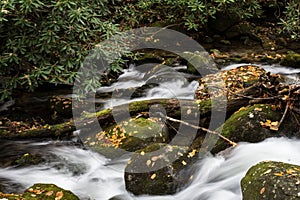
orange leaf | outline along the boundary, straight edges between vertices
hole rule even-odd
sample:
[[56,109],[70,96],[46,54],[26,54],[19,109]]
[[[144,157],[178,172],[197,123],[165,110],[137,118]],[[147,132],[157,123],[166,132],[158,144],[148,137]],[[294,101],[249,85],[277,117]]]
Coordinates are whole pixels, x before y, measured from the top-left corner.
[[265,187],[263,187],[262,189],[261,187],[260,194],[263,194],[265,191]]
[[53,191],[49,191],[44,195],[49,196],[51,196],[54,192]]
[[63,197],[63,193],[64,192],[60,191],[56,193],[56,197],[55,200],[59,200]]

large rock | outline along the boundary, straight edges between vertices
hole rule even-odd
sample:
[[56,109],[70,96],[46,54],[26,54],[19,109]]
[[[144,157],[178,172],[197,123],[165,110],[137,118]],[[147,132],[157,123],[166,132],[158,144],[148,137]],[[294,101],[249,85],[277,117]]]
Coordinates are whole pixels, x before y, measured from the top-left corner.
[[[229,118],[225,122],[222,126],[217,129],[224,136],[235,142],[258,142],[262,141],[267,138],[274,137],[280,137],[284,136],[291,137],[295,136],[298,137],[300,136],[299,128],[294,124],[297,124],[296,118],[290,114],[286,115],[285,119],[282,124],[278,127],[280,121],[283,115],[282,111],[274,105],[264,104],[257,104],[250,106],[242,107]],[[211,152],[216,153],[225,149],[230,146],[227,142],[222,140],[219,140]]]
[[151,144],[156,143],[169,142],[169,136],[168,131],[164,123],[157,118],[150,118],[140,117],[138,118],[133,118],[129,120],[125,120],[117,124],[110,127],[99,133],[98,133],[91,137],[88,137],[84,143],[91,147],[96,151],[108,157],[112,158],[117,157],[127,152],[133,152],[142,149]]
[[163,195],[176,193],[178,191],[188,184],[192,179],[193,169],[192,171],[190,167],[193,162],[197,156],[197,150],[191,150],[187,147],[179,146],[174,146],[166,144],[154,144],[142,150],[136,152],[132,157],[128,163],[125,170],[125,181],[126,189],[136,195],[148,194],[155,195]]
[[271,199],[286,200],[300,199],[300,166],[279,162],[269,161],[267,162],[262,162],[250,168],[247,173],[245,177],[241,181],[243,200],[260,200],[264,199],[269,200]]
[[0,192],[0,198],[4,200],[18,200],[22,199],[23,200],[55,200],[79,200],[79,198],[70,191],[66,190],[63,189],[53,184],[35,184],[29,188],[22,194],[4,194]]

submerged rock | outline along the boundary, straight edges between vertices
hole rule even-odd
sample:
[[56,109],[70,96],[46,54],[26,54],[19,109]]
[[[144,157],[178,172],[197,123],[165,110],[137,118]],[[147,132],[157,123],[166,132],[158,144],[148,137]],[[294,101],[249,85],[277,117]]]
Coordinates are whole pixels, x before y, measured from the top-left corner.
[[291,200],[300,198],[300,166],[280,162],[268,161],[266,162],[262,162],[250,168],[247,173],[245,177],[241,181],[243,200],[257,200],[266,199]]
[[22,194],[4,194],[0,192],[0,198],[7,200],[21,200],[19,199],[26,200],[75,200],[79,200],[79,198],[70,191],[69,190],[65,190],[53,184],[35,184],[29,188]]

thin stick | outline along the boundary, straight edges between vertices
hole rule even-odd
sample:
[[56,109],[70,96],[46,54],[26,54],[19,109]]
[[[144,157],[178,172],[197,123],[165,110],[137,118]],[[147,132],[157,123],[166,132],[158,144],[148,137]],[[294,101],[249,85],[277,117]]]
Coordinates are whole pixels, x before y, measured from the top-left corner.
[[219,133],[215,131],[210,130],[203,127],[196,126],[184,121],[172,118],[168,116],[166,116],[166,120],[167,118],[168,120],[184,124],[191,127],[196,129],[200,129],[207,132],[211,134],[217,135],[222,139],[226,141],[233,146],[237,146],[237,143],[236,143],[225,137]]
[[279,128],[282,123],[284,120],[286,116],[288,109],[290,105],[290,102],[287,102],[283,115],[280,121],[279,122],[277,127]]
[[299,120],[297,118],[294,112],[291,112],[293,116],[296,121],[297,125],[300,126]]

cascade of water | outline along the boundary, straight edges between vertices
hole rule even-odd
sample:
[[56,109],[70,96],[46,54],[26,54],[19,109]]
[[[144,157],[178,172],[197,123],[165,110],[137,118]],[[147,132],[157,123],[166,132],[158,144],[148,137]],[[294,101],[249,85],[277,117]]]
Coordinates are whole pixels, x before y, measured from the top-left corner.
[[[300,165],[300,140],[281,138],[272,138],[256,144],[242,143],[225,157],[221,156],[209,156],[204,159],[200,160],[195,164],[196,172],[193,182],[186,188],[177,194],[164,196],[144,196],[134,197],[125,190],[124,171],[128,158],[124,158],[112,161],[96,153],[89,150],[84,150],[80,147],[76,146],[62,144],[58,146],[50,142],[20,142],[14,141],[16,145],[11,147],[9,156],[14,153],[19,155],[20,151],[26,153],[27,149],[39,149],[45,161],[37,165],[20,168],[12,167],[4,168],[0,168],[0,178],[7,180],[7,185],[17,184],[20,192],[35,183],[51,183],[56,184],[60,187],[71,190],[83,199],[88,199],[105,200],[117,195],[122,195],[128,199],[147,200],[170,200],[175,199],[183,200],[187,199],[204,200],[241,200],[240,181],[250,167],[260,161],[267,160],[281,161]],[[196,88],[198,85],[197,81],[188,82],[183,75],[174,70],[170,76],[170,71],[159,71],[155,74],[147,74],[138,70],[132,65],[119,79],[116,83],[111,86],[102,88],[97,92],[112,92],[117,89],[125,89],[139,87],[147,83],[159,83],[155,87],[148,89],[144,96],[134,100],[139,100],[153,98],[177,98],[192,99]],[[286,68],[280,68],[269,66],[262,66],[268,71],[274,73],[291,74],[300,73],[300,70],[294,70]],[[127,98],[113,98],[106,102],[109,107],[133,100]],[[232,65],[225,68],[226,70],[237,66],[237,65]],[[164,77],[168,75],[166,79],[157,79],[157,77]],[[2,152],[10,148],[2,148]],[[5,152],[1,153],[5,156]]]
[[[241,196],[240,181],[250,167],[261,161],[268,160],[280,161],[300,165],[300,140],[283,138],[271,138],[259,143],[242,143],[236,148],[225,158],[222,156],[208,156],[204,159],[198,161],[195,165],[196,172],[193,182],[184,190],[174,195],[160,196],[143,196],[135,197],[125,191],[124,180],[124,168],[128,160],[127,158],[111,161],[98,154],[91,151],[72,146],[61,146],[63,147],[51,146],[42,153],[55,155],[46,157],[47,161],[39,165],[22,168],[8,168],[0,169],[0,177],[11,181],[9,183],[17,183],[22,185],[21,189],[28,187],[35,183],[53,183],[59,186],[73,191],[83,199],[88,199],[105,200],[117,195],[122,195],[128,199],[145,200],[154,200],[152,199],[167,200],[175,199],[183,200],[187,199],[224,200],[240,200]],[[37,143],[33,143],[30,145],[42,145]]]

